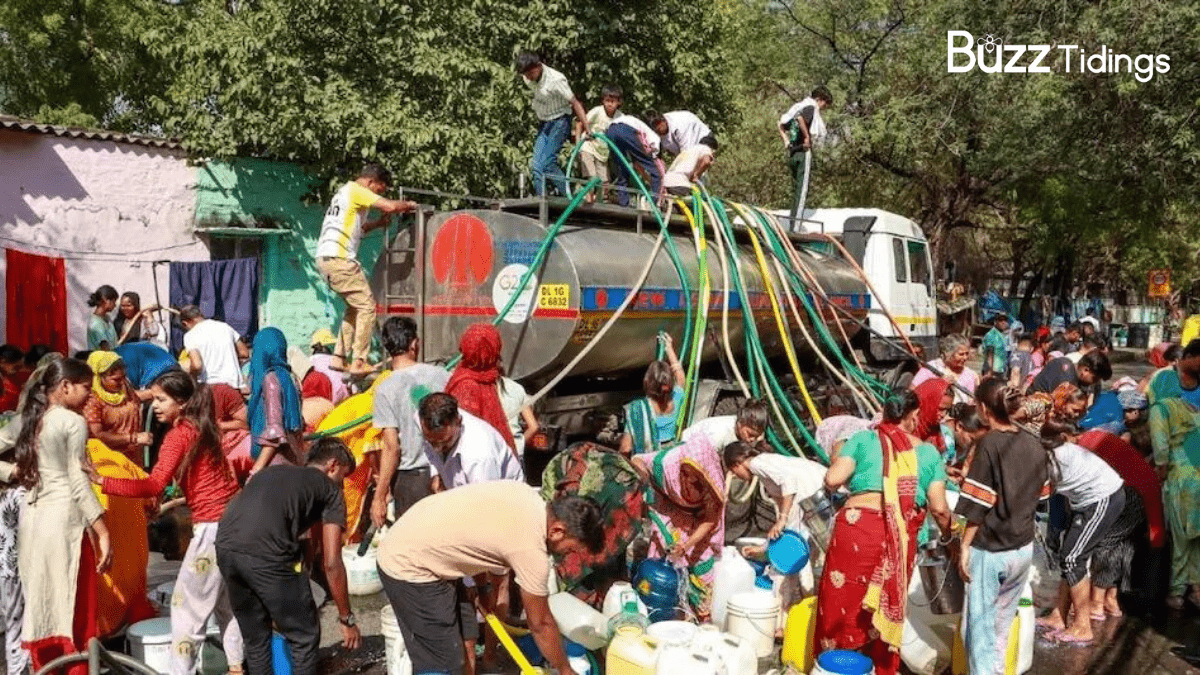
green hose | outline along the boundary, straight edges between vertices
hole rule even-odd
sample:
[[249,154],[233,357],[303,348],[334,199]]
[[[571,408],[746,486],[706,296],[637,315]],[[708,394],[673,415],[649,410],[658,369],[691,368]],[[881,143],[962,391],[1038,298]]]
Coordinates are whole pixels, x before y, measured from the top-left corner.
[[[774,255],[783,263],[782,267],[787,272],[792,292],[799,298],[824,344],[828,352],[832,353],[844,368],[848,372],[880,401],[888,390],[884,384],[862,371],[853,363],[848,360],[834,337],[829,332],[822,318],[810,302],[805,291],[808,287],[794,269],[778,235],[766,220],[767,216],[759,210],[753,210],[761,225]],[[817,288],[813,290],[824,295],[823,289]],[[830,302],[826,296],[826,302]]]
[[[762,369],[766,385],[779,405],[791,427],[799,431],[804,440],[826,465],[830,460],[808,430],[769,366],[768,360],[764,351],[750,304],[750,297],[744,284],[735,257],[735,264],[730,265],[734,282],[742,299],[744,331],[747,357],[753,365],[757,363]],[[717,225],[721,227],[728,241],[735,242],[732,226],[723,202],[705,195],[705,198],[717,215]],[[789,455],[803,454],[803,448],[787,449],[781,444],[774,444],[777,450]],[[758,387],[756,381],[751,389],[758,396]],[[752,379],[756,369],[751,367]]]

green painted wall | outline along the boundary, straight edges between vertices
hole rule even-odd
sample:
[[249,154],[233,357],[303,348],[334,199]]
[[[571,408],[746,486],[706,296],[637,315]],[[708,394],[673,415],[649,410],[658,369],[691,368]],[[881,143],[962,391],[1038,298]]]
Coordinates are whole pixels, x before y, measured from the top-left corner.
[[[292,164],[251,159],[238,159],[231,161],[209,161],[197,167],[197,197],[196,220],[198,227],[268,224],[289,229],[291,236],[269,236],[263,238],[260,302],[260,325],[280,327],[290,344],[307,348],[309,338],[315,330],[325,327],[337,332],[343,307],[339,298],[331,292],[316,270],[314,254],[325,207],[323,203],[306,203],[305,199],[320,183],[302,169]],[[377,232],[364,238],[358,254],[369,277],[381,248],[382,236]]]

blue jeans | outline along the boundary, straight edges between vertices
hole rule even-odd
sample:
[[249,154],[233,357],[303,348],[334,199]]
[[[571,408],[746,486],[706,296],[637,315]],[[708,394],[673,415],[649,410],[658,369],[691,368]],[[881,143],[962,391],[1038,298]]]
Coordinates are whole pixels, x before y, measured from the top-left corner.
[[[613,124],[604,133],[631,165],[641,166],[650,180],[649,190],[656,198],[660,194],[664,170],[662,161],[655,157],[642,141],[640,134],[636,129],[624,124]],[[615,158],[616,181],[620,206],[629,206],[629,196],[626,188],[630,182],[631,176],[620,158]]]
[[971,581],[967,586],[967,602],[964,641],[968,657],[968,671],[973,675],[1004,675],[1006,655],[1012,624],[1017,612],[1021,593],[1029,575],[1032,559],[1033,543],[1022,548],[994,553],[972,547],[970,554],[970,567]]
[[560,195],[567,196],[567,188],[565,176],[558,162],[558,155],[570,134],[572,117],[568,114],[554,119],[540,123],[535,141],[531,166],[534,193],[542,196],[544,187],[543,182],[550,184]]

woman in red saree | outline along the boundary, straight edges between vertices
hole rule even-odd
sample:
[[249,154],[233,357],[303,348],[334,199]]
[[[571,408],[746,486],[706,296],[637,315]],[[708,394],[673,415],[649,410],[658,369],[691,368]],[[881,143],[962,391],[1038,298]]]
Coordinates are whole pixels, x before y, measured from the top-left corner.
[[898,672],[909,581],[915,560],[917,535],[929,507],[945,540],[949,537],[952,522],[945,496],[945,468],[937,449],[915,436],[922,410],[914,391],[894,391],[885,403],[882,422],[876,430],[862,431],[849,439],[825,476],[825,488],[831,492],[847,485],[851,495],[837,516],[818,594],[814,653],[838,649],[860,650],[873,660],[877,674],[886,675]]

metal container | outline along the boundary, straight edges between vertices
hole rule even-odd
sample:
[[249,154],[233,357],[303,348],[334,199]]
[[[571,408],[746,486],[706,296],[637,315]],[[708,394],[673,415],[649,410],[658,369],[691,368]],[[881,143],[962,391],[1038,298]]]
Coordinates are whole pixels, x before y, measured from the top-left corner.
[[803,515],[803,521],[817,547],[823,552],[828,550],[832,535],[836,513],[836,509],[828,498],[824,490],[820,490],[811,496],[800,501],[800,505]]
[[938,615],[957,614],[962,612],[964,603],[965,587],[957,565],[955,565],[944,546],[938,546],[936,542],[931,542],[922,551],[922,556],[918,563],[918,570],[931,612]]
[[[457,354],[459,337],[469,324],[495,319],[534,260],[547,231],[537,216],[502,210],[436,212],[413,227],[402,228],[379,259],[372,277],[373,292],[382,305],[380,315],[409,315],[419,323],[424,361],[448,360]],[[625,299],[653,249],[657,233],[640,232],[628,216],[599,226],[584,207],[578,223],[573,219],[564,226],[500,328],[504,344],[503,362],[511,377],[534,382],[549,380],[585,347]],[[700,273],[695,241],[685,231],[672,235],[694,295],[684,298],[679,277],[664,247],[660,250],[638,295],[602,340],[572,371],[573,376],[609,376],[644,368],[654,354],[654,336],[661,330],[678,336],[684,332],[686,304],[697,310]],[[741,298],[734,288],[729,295],[731,348],[740,353],[743,347],[742,302],[749,300],[767,355],[782,354],[782,344],[753,248],[740,244],[736,258],[749,298]],[[865,317],[870,300],[866,287],[846,262],[817,252],[802,249],[801,254],[830,298],[859,317]],[[719,337],[724,293],[721,268],[710,228],[708,271],[712,286],[709,335]],[[855,324],[827,309],[824,317],[832,335],[840,335],[832,322],[841,320],[848,336],[858,331]],[[706,342],[705,359],[716,359],[720,345],[711,337]],[[807,349],[794,326],[798,350]]]

